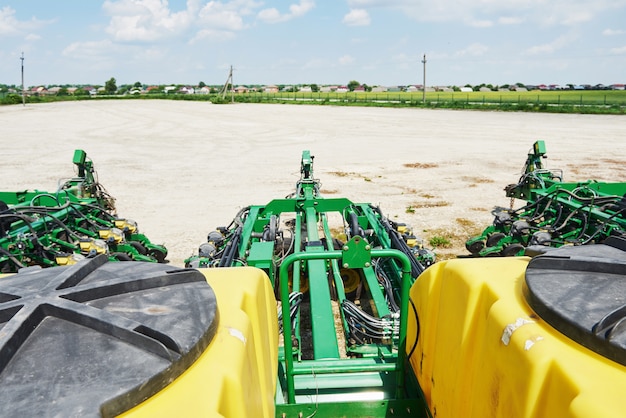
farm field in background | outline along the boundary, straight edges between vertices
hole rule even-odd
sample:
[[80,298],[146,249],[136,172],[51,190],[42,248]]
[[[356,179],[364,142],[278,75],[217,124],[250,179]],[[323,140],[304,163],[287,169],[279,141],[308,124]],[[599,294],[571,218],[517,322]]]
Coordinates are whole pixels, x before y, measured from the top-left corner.
[[[532,90],[530,91],[500,91],[446,92],[442,91],[426,92],[425,97],[422,92],[349,92],[345,93],[329,92],[281,92],[275,93],[255,92],[216,94],[198,94],[160,93],[113,95],[98,94],[92,97],[88,95],[74,96],[26,96],[26,103],[36,103],[60,101],[125,99],[134,100],[157,99],[195,101],[209,101],[216,104],[233,102],[242,103],[314,104],[323,105],[377,107],[409,107],[488,110],[565,113],[608,114],[626,114],[626,90],[562,90],[550,91]],[[13,105],[22,104],[22,97],[14,94],[0,97],[0,104]]]

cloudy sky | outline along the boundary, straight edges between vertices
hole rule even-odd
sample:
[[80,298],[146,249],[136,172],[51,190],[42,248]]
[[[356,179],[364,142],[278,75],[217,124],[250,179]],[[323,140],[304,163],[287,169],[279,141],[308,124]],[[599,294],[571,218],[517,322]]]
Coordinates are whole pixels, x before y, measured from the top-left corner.
[[224,84],[232,64],[235,84],[347,84],[351,79],[371,85],[396,85],[421,84],[423,75],[422,59],[425,53],[427,85],[508,84],[519,82],[531,84],[602,84],[626,83],[626,0],[227,0],[217,1],[195,0],[0,0],[0,84],[21,84],[20,57],[24,53],[25,85],[84,84],[103,84],[113,76],[119,85],[140,82],[147,84]]

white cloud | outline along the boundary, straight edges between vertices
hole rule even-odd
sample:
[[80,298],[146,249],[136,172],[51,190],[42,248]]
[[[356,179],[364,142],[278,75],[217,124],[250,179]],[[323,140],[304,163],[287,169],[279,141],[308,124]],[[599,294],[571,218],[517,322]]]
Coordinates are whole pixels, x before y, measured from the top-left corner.
[[609,49],[612,54],[621,55],[626,54],[626,46],[621,47]]
[[214,29],[203,29],[198,31],[194,37],[189,41],[189,44],[194,44],[200,41],[207,41],[216,43],[231,40],[235,38],[235,33],[231,31],[222,30]]
[[20,21],[15,16],[15,10],[8,6],[0,8],[0,37],[5,36],[19,36],[27,32],[35,31],[46,25],[51,23],[51,21],[43,21],[33,18],[28,21]]
[[497,19],[498,24],[505,25],[515,25],[520,24],[524,22],[524,19],[519,17],[507,16],[502,16]]
[[348,55],[345,55],[341,57],[338,59],[340,65],[344,66],[352,64],[355,60],[352,56]]
[[[180,32],[188,28],[192,20],[188,9],[178,12],[172,13],[169,8],[167,0],[120,0],[116,1],[106,0],[103,5],[103,10],[112,17],[106,30],[116,41],[143,41],[147,42],[159,40]],[[195,1],[190,3],[192,7],[196,5]]]
[[216,32],[216,29],[221,29],[221,31],[237,31],[242,29],[245,27],[241,11],[231,5],[210,1],[201,9],[198,15],[201,24],[203,28],[202,31]]
[[40,35],[31,33],[32,34],[29,34],[24,38],[28,41],[36,41],[41,39],[41,37]]
[[364,9],[351,9],[348,14],[345,15],[342,21],[345,24],[349,26],[366,26],[370,24],[371,20],[368,11]]
[[464,49],[456,52],[455,55],[459,57],[462,56],[471,56],[475,57],[484,55],[489,49],[488,46],[478,43],[473,43]]
[[562,49],[566,47],[576,40],[576,36],[568,34],[565,34],[548,43],[537,45],[529,48],[524,52],[528,55],[538,55],[549,54],[553,53],[558,50]]
[[118,48],[111,40],[105,40],[101,41],[75,42],[69,45],[62,51],[62,55],[66,57],[81,58],[88,58],[105,57],[116,50]]
[[502,1],[498,0],[439,0],[435,2],[429,2],[421,0],[347,0],[349,8],[370,10],[376,8],[397,10],[417,21],[440,22],[460,22],[470,25],[490,21],[505,24],[519,23],[521,21],[539,23],[545,25],[574,25],[597,18],[608,11],[621,9],[626,5],[626,0],[594,0],[593,5],[587,0],[517,0]]
[[619,29],[616,30],[608,28],[601,33],[606,36],[611,36],[622,35],[626,33],[626,31]]
[[10,35],[18,33],[20,24],[15,17],[15,10],[5,5],[0,11],[0,35]]
[[304,15],[315,7],[315,2],[311,0],[300,0],[300,3],[290,4],[288,13],[281,14],[279,10],[275,8],[268,8],[260,11],[257,16],[258,19],[267,23],[275,23],[284,22]]
[[469,26],[480,28],[486,28],[494,26],[493,21],[489,20],[472,20],[468,22]]

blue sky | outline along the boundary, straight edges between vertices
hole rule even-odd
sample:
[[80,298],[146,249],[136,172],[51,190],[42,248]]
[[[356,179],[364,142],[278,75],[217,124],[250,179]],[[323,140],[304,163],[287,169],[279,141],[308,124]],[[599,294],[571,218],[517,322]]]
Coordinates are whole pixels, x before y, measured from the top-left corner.
[[626,83],[626,0],[287,0],[235,0],[229,1],[183,0],[0,0],[0,84],[20,84],[20,55],[24,53],[25,85],[84,84],[102,84],[113,76],[119,85],[140,82],[147,84],[198,84],[224,84],[231,64],[234,68],[234,84],[347,84],[351,79],[370,85],[396,85],[421,84],[423,75],[422,57],[426,54],[426,85],[507,84],[519,82],[531,84],[603,84]]

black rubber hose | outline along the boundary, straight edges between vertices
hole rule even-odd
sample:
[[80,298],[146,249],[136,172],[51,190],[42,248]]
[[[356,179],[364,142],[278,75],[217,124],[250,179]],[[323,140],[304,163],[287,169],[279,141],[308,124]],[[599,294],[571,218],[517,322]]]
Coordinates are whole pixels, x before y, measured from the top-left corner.
[[243,227],[239,226],[234,233],[232,239],[228,243],[225,248],[222,256],[219,263],[218,267],[228,267],[232,266],[233,261],[238,248],[238,244],[241,237],[242,232],[242,228]]

